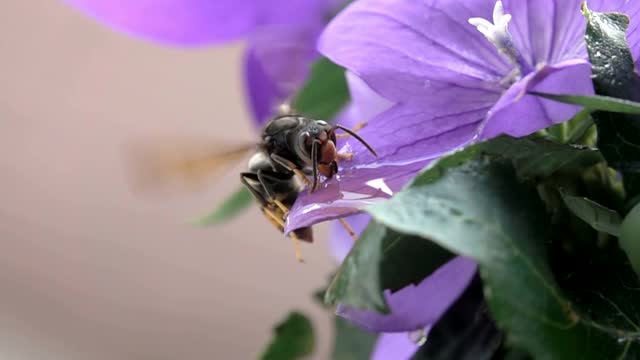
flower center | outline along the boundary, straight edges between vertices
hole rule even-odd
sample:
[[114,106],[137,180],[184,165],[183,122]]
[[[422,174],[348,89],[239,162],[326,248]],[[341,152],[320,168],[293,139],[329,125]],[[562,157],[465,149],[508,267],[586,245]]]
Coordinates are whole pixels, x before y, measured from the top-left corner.
[[486,19],[476,17],[467,19],[469,23],[477,28],[478,31],[484,35],[486,39],[494,45],[501,54],[505,56],[508,60],[516,66],[517,77],[530,72],[534,70],[525,60],[515,46],[511,35],[508,30],[508,25],[512,17],[511,14],[505,14],[502,1],[497,1],[494,7],[493,14],[493,23]]

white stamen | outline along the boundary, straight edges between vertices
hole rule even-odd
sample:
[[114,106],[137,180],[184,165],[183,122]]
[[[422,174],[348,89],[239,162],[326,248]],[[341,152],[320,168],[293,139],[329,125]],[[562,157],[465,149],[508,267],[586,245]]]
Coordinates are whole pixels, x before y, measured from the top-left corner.
[[500,50],[505,48],[505,45],[510,45],[511,41],[511,36],[508,31],[508,25],[512,17],[510,14],[505,14],[502,1],[497,1],[494,7],[493,16],[493,23],[483,18],[476,17],[467,19],[469,23],[474,26],[492,43]]
[[[493,16],[494,23],[497,24],[501,23],[502,19],[505,15],[503,6],[502,1],[497,1],[494,7]],[[511,16],[507,14],[509,17]]]
[[511,14],[505,14],[502,1],[496,1],[493,11],[493,23],[486,19],[477,17],[469,18],[467,22],[476,27],[478,31],[484,35],[486,39],[490,42],[497,48],[499,52],[506,56],[510,61],[516,65],[521,74],[526,73],[530,71],[530,65],[525,62],[518,50],[515,46],[511,35],[508,30],[508,25],[512,18]]

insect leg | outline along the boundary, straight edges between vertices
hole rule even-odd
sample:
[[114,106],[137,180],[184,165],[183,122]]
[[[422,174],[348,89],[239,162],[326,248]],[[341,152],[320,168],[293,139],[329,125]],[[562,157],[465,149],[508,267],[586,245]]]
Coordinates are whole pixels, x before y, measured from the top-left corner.
[[[289,237],[293,240],[296,260],[301,263],[305,263],[300,246],[300,238],[293,232],[289,233]],[[278,216],[271,210],[267,208],[262,209],[266,215],[282,228],[284,228],[285,224],[283,219]]]
[[273,221],[273,223],[279,227],[280,229],[284,229],[285,224],[284,219],[283,219],[273,212],[274,211],[266,207],[262,209],[265,214],[266,214],[268,218]]
[[356,132],[363,128],[367,125],[367,124],[368,123],[363,121],[355,125],[352,130],[354,132]]
[[270,156],[272,160],[286,169],[292,172],[298,176],[306,185],[311,186],[312,183],[305,175],[301,170],[297,168],[295,164],[288,160],[276,154],[271,154]]
[[297,235],[293,232],[292,232],[288,235],[292,238],[294,245],[296,260],[301,263],[305,262],[303,257],[302,254],[300,246],[300,240]]
[[273,203],[277,206],[283,211],[284,217],[288,216],[289,212],[289,208],[288,208],[279,200],[273,200]]
[[260,182],[258,178],[256,173],[248,172],[244,172],[240,174],[241,181],[250,191],[263,207],[267,204],[267,200],[261,190],[265,190],[258,188],[257,184],[250,183],[250,181],[255,181],[253,182],[259,183]]
[[[365,122],[361,122],[357,124],[351,129],[354,133],[365,127],[367,123]],[[351,136],[352,135],[348,133],[346,134],[336,134],[336,137],[339,138],[346,138]]]
[[282,232],[284,229],[284,220],[278,216],[274,213],[273,209],[266,207],[262,207],[261,210],[262,212],[265,216],[278,230]]
[[281,173],[273,172],[265,170],[258,170],[256,173],[258,180],[265,192],[267,200],[280,208],[284,212],[285,216],[288,214],[289,210],[281,201],[277,199],[275,195],[281,193],[290,191],[289,189],[290,185],[289,184],[291,179],[290,175],[284,175]]
[[349,161],[353,159],[354,154],[352,153],[337,153],[336,155],[338,160],[347,160]]
[[339,125],[334,125],[335,128],[340,129],[344,131],[348,134],[353,137],[365,146],[370,152],[376,156],[377,156],[377,154],[373,148],[361,137],[358,135],[353,131],[343,126]]
[[268,180],[273,180],[271,177],[266,174],[264,170],[258,170],[256,173],[257,178],[261,185],[266,195],[267,201],[271,202],[275,199],[274,194],[271,187],[272,182],[268,182]]
[[279,155],[274,153],[273,153],[271,154],[270,155],[271,159],[283,167],[287,170],[293,172],[297,169],[296,165],[294,163]]
[[345,229],[352,239],[354,241],[358,240],[355,232],[347,221],[342,218],[337,219],[340,223]]
[[282,202],[276,198],[275,194],[289,190],[282,190],[288,188],[288,184],[290,181],[290,175],[285,175],[284,174],[261,169],[256,172],[256,176],[264,191],[268,202],[272,203],[279,207],[283,212],[285,217],[289,214],[289,209]]

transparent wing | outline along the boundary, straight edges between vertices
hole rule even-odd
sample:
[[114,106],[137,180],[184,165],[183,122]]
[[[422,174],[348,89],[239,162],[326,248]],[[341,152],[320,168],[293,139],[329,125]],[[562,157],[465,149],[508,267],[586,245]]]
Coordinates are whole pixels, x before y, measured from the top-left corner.
[[139,190],[148,190],[171,187],[182,187],[189,190],[200,190],[221,174],[256,150],[256,143],[229,145],[224,145],[218,142],[171,141],[148,145],[138,144],[130,147],[127,156],[134,189]]

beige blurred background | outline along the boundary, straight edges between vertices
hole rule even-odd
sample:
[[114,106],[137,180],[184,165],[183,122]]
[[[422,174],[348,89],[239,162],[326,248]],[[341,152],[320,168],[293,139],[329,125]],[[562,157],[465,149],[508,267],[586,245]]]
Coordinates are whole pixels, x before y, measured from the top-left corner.
[[207,136],[246,141],[255,138],[243,99],[240,62],[243,44],[191,51],[167,48],[132,39],[106,29],[54,0],[4,0],[0,20],[0,255],[0,357],[16,359],[254,359],[270,337],[271,327],[294,307],[312,315],[320,336],[318,359],[328,358],[330,320],[310,298],[310,293],[321,286],[333,265],[321,227],[316,245],[303,247],[307,265],[296,264],[291,243],[272,229],[255,208],[226,226],[200,229],[184,224],[190,218],[205,213],[238,185],[237,168],[204,193],[138,197],[130,192],[123,162],[123,145],[129,142],[171,136]]

